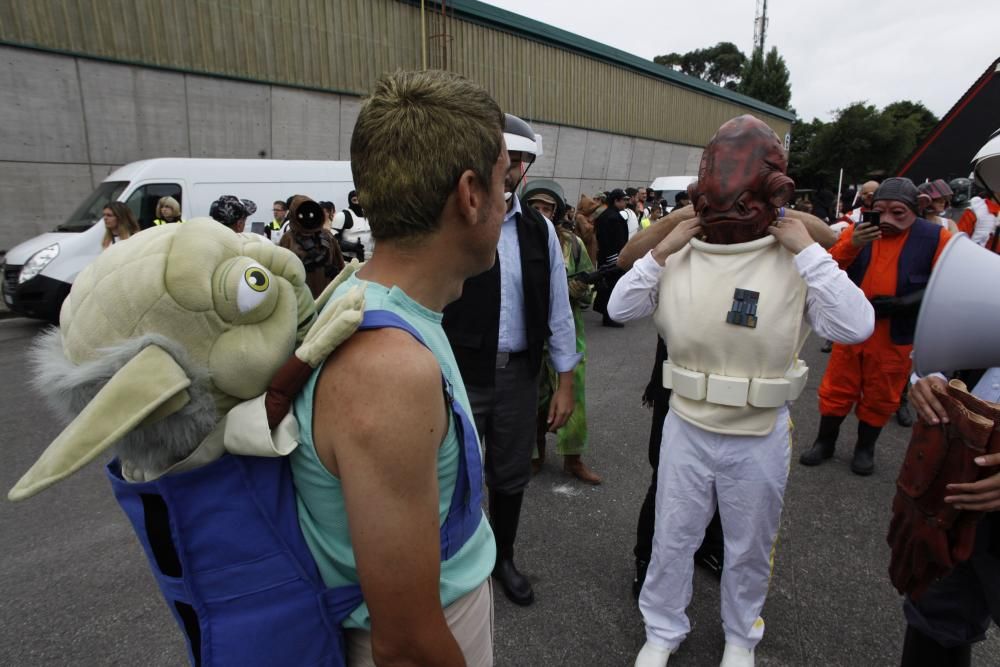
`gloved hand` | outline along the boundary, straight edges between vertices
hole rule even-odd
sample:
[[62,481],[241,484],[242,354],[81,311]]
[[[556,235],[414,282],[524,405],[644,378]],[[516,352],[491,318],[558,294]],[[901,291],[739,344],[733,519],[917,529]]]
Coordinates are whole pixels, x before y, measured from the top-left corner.
[[974,458],[1000,445],[1000,438],[994,437],[995,410],[965,392],[962,384],[953,382],[946,391],[934,387],[935,395],[948,412],[949,424],[930,425],[920,419],[913,427],[913,434],[897,482],[897,491],[893,501],[893,514],[887,539],[892,551],[889,572],[893,584],[900,593],[907,593],[916,599],[936,580],[970,557],[975,541],[975,529],[980,513],[960,510],[943,501],[949,484],[978,480],[985,471],[974,463]]
[[874,309],[876,318],[883,318],[905,313],[919,309],[924,294],[924,290],[920,290],[900,297],[892,296],[879,296],[873,297],[870,301]]
[[[275,428],[288,412],[292,401],[306,383],[314,370],[338,346],[353,334],[361,323],[364,311],[364,286],[358,285],[325,306],[307,333],[302,343],[273,377],[265,397],[265,405],[270,429]],[[330,298],[332,284],[319,298]]]
[[571,302],[579,306],[584,307],[589,304],[592,291],[591,287],[587,284],[580,280],[573,279],[568,282],[569,295]]
[[879,319],[892,316],[898,310],[898,298],[893,296],[886,296],[876,296],[870,299],[873,308],[875,313],[875,317]]

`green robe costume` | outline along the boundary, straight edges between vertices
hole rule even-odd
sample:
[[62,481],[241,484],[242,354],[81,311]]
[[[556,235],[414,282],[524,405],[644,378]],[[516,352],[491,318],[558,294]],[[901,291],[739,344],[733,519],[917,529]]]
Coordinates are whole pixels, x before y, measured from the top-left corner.
[[[557,454],[564,455],[584,454],[587,450],[588,438],[586,419],[585,385],[586,369],[586,344],[582,311],[590,307],[593,297],[593,287],[576,280],[569,280],[569,292],[576,333],[576,349],[582,356],[574,371],[574,393],[575,407],[566,424],[557,431]],[[568,276],[595,271],[595,267],[582,241],[573,233],[560,230],[560,239]],[[539,401],[539,414],[547,416],[550,401],[558,382],[557,374],[546,355],[544,368],[540,376]]]

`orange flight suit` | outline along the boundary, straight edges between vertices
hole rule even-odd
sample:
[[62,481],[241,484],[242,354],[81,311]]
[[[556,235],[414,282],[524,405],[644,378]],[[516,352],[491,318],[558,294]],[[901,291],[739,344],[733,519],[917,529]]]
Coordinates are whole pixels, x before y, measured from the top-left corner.
[[[973,233],[977,219],[975,212],[970,208],[966,208],[959,220],[955,222],[960,232],[964,232],[971,237]],[[1000,215],[1000,204],[998,204],[991,198],[987,198],[985,201],[989,212],[995,216]],[[990,249],[997,253],[1000,253],[1000,243],[997,242],[995,235],[991,234],[985,245],[986,249]]]
[[[828,416],[846,416],[855,404],[858,419],[876,427],[883,427],[898,408],[911,368],[910,354],[913,345],[895,345],[890,336],[890,318],[878,318],[872,336],[864,343],[853,345],[834,344],[828,365],[819,389],[820,414]],[[907,230],[898,236],[881,238],[873,242],[870,262],[860,286],[867,297],[896,295],[899,257],[909,234]],[[862,251],[851,244],[854,224],[845,229],[830,252],[841,268],[846,270]],[[934,264],[951,236],[947,230],[942,228],[933,260]]]

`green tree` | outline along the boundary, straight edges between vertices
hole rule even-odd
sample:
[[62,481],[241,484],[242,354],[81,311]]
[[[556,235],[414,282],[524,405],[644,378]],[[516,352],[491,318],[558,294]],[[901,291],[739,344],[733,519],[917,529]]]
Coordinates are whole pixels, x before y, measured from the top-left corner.
[[870,178],[880,179],[892,175],[895,168],[915,147],[937,122],[937,118],[921,104],[908,101],[899,101],[886,106],[882,111],[864,102],[856,102],[836,112],[834,120],[825,124],[815,119],[809,124],[798,121],[793,124],[789,171],[800,187],[810,187],[817,183],[834,183],[843,167],[845,183],[858,183]]
[[778,53],[775,46],[765,55],[757,48],[744,66],[737,91],[764,102],[783,109],[790,109],[791,91],[789,80],[789,72],[784,60]]
[[872,177],[881,178],[886,176],[897,161],[903,150],[899,144],[904,131],[893,125],[891,117],[883,114],[873,105],[857,102],[837,112],[836,119],[822,128],[817,134],[814,143],[815,158],[822,161],[822,170],[831,173],[843,168],[846,182],[857,183]]
[[653,62],[718,85],[733,89],[737,86],[747,57],[732,42],[720,42],[713,47],[693,50],[683,54],[677,53],[656,56]]
[[825,125],[821,120],[814,118],[810,123],[797,118],[792,124],[791,131],[791,140],[789,150],[789,176],[796,182],[796,186],[800,188],[818,188],[826,183],[829,175],[823,167],[823,163],[817,159],[817,155],[814,150],[815,138]]
[[938,122],[938,118],[921,103],[904,100],[888,104],[881,113],[899,130],[900,150],[903,159],[912,152],[919,142],[923,140]]

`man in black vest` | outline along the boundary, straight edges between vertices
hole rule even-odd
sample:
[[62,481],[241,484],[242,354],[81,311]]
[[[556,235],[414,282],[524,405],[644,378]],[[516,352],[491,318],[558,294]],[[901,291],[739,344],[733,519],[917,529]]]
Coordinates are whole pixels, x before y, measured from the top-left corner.
[[531,476],[531,458],[535,440],[535,416],[538,399],[538,378],[546,341],[552,365],[559,375],[559,383],[551,402],[548,421],[553,432],[564,424],[573,410],[573,369],[579,361],[563,256],[554,227],[531,207],[523,207],[514,193],[539,151],[534,133],[528,123],[507,113],[504,136],[511,162],[505,185],[508,198],[508,211],[502,226],[496,262],[490,270],[465,281],[461,298],[445,308],[443,324],[460,368],[474,414],[477,429],[485,447],[485,471],[489,494],[489,511],[499,553],[493,575],[513,602],[527,606],[534,600],[531,584],[514,566],[513,551],[524,490]]

